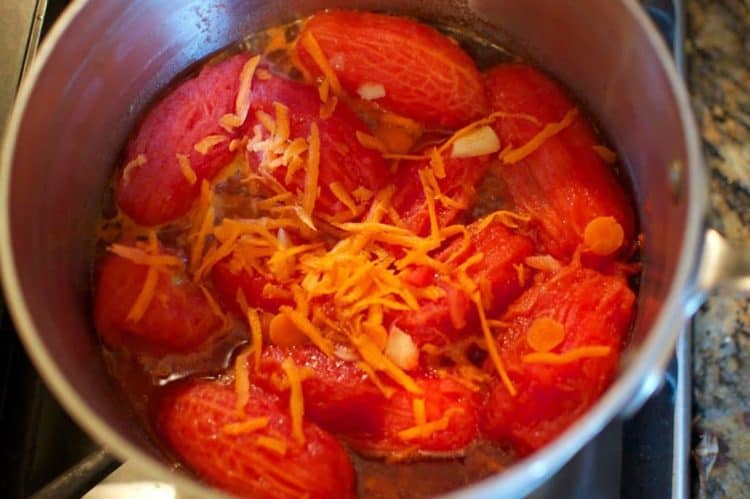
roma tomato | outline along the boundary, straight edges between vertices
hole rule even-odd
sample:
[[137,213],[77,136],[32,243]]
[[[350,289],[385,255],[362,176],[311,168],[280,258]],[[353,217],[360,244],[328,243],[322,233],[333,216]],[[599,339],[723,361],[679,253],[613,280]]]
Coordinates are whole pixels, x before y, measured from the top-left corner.
[[445,297],[435,301],[425,301],[419,310],[403,312],[393,319],[393,323],[410,333],[416,343],[444,344],[447,339],[457,337],[470,326],[477,326],[475,308],[466,292],[455,281],[455,269],[473,256],[480,253],[484,255],[481,261],[466,269],[466,275],[483,291],[486,311],[489,316],[494,316],[502,312],[508,304],[520,294],[526,285],[525,280],[519,278],[517,266],[523,265],[524,259],[534,253],[534,245],[528,238],[509,229],[498,221],[493,221],[483,227],[480,221],[467,226],[468,243],[460,236],[438,255],[438,260],[449,262],[451,270],[448,276],[436,275],[434,283],[446,291]]
[[94,315],[97,330],[106,344],[116,348],[126,348],[132,351],[161,355],[174,352],[185,352],[195,349],[220,329],[222,322],[213,312],[201,290],[184,275],[177,272],[167,273],[172,271],[159,272],[153,296],[141,318],[135,321],[128,318],[131,308],[136,301],[147,279],[148,267],[116,255],[110,255],[101,263],[95,296]]
[[[347,453],[333,437],[312,423],[303,422],[304,443],[299,443],[293,436],[291,419],[287,410],[283,411],[275,404],[276,398],[251,385],[249,399],[243,408],[236,410],[237,396],[233,388],[216,382],[198,381],[171,385],[161,397],[156,408],[156,423],[157,431],[182,461],[210,484],[242,497],[279,499],[306,497],[324,499],[335,497],[346,498],[354,497],[354,472]],[[266,426],[242,432],[241,423],[265,417]]]
[[[554,439],[593,405],[614,377],[620,352],[632,318],[635,297],[623,278],[602,275],[595,271],[578,267],[566,267],[546,281],[534,285],[512,304],[502,319],[510,325],[498,339],[499,351],[510,378],[518,393],[512,397],[504,385],[498,382],[492,392],[482,415],[483,429],[492,439],[511,442],[521,453],[532,452]],[[546,361],[532,345],[538,345],[539,340],[531,337],[532,326],[539,328],[538,320],[553,321],[555,325],[540,333],[556,336],[553,340],[543,339],[552,354]],[[592,346],[601,351],[595,354],[590,353]],[[590,354],[579,355],[588,349]]]
[[[341,437],[355,449],[371,455],[397,455],[404,458],[426,452],[460,452],[477,437],[477,404],[476,395],[460,384],[450,379],[439,379],[424,373],[414,375],[415,382],[423,391],[423,395],[414,395],[399,385],[395,385],[381,372],[379,376],[392,395],[388,399],[382,392],[355,363],[330,357],[311,346],[288,348],[268,347],[264,350],[259,374],[253,374],[253,380],[265,389],[286,396],[289,391],[273,382],[282,374],[281,363],[289,355],[301,369],[309,368],[308,373],[302,384],[304,395],[306,417],[331,432]],[[423,399],[426,422],[434,422],[445,416],[444,425],[403,433],[416,426],[413,399]]]
[[271,294],[267,290],[266,285],[270,285],[277,289],[279,288],[279,283],[257,272],[249,273],[245,268],[233,273],[230,264],[226,259],[216,263],[211,272],[211,279],[220,301],[224,307],[238,315],[242,315],[243,311],[237,300],[238,291],[242,290],[247,305],[260,308],[268,312],[276,313],[281,305],[294,305],[291,293],[286,290],[290,296],[282,296]]
[[303,64],[311,73],[320,74],[318,66],[305,47],[304,38],[310,33],[316,40],[344,89],[352,95],[356,95],[363,85],[382,85],[382,96],[373,100],[386,109],[424,123],[427,127],[444,128],[457,128],[481,117],[486,111],[486,99],[480,75],[472,59],[453,41],[432,28],[408,19],[363,12],[333,10],[317,14],[306,22],[300,34],[297,50]]
[[[229,135],[219,124],[221,117],[234,111],[241,70],[250,57],[246,54],[240,54],[219,63],[205,66],[197,76],[182,83],[148,112],[127,147],[124,162],[124,171],[120,173],[116,187],[116,200],[119,207],[136,222],[148,226],[159,225],[178,218],[188,212],[199,193],[201,180],[210,179],[231,162],[234,154],[228,150]],[[203,153],[196,150],[194,146],[209,136],[225,136],[226,138]],[[188,179],[178,159],[177,154],[185,155],[188,163],[195,175],[195,179]]]
[[[548,252],[558,258],[568,259],[582,241],[584,231],[589,222],[598,217],[614,217],[623,229],[625,241],[631,240],[634,232],[634,215],[629,201],[613,172],[593,148],[601,143],[586,117],[580,111],[570,125],[547,139],[533,152],[519,161],[508,164],[501,161],[498,171],[507,188],[507,193],[518,210],[529,213],[539,228],[540,241]],[[509,113],[495,122],[495,130],[504,147],[519,148],[531,140],[545,125],[560,122],[576,105],[555,81],[530,66],[521,64],[503,64],[489,71],[485,80],[491,111]],[[531,116],[535,122],[517,115]]]
[[[355,190],[360,187],[374,192],[384,185],[389,175],[382,156],[377,152],[362,146],[356,137],[357,132],[368,133],[366,126],[342,101],[337,104],[332,115],[327,118],[320,118],[321,101],[317,90],[313,87],[274,75],[267,79],[256,78],[253,83],[251,108],[256,111],[262,111],[272,117],[276,116],[276,103],[281,104],[289,110],[289,140],[309,138],[312,124],[317,126],[319,132],[320,150],[318,182],[319,192],[315,206],[317,210],[332,216],[350,209],[331,191],[331,184],[338,182],[350,197],[356,201]],[[274,169],[273,174],[289,191],[300,193],[304,190],[306,168],[301,168],[287,180],[287,166],[282,166]],[[252,135],[252,129],[259,123],[251,116],[247,123],[247,133]],[[263,151],[251,156],[251,164],[261,163]]]
[[[442,194],[449,198],[449,204],[440,200],[435,201],[438,226],[444,227],[456,221],[474,202],[476,195],[476,185],[483,177],[489,165],[488,157],[459,158],[444,157],[445,178],[435,179]],[[428,160],[403,163],[394,180],[396,190],[391,204],[402,220],[405,227],[421,237],[427,235],[430,230],[429,213],[424,188],[419,175],[420,170],[431,168]]]

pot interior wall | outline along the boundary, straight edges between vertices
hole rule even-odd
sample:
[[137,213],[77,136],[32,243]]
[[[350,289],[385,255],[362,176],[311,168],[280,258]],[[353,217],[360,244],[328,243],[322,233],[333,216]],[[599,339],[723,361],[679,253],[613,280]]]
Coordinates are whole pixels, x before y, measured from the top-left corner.
[[21,291],[37,335],[24,331],[27,343],[40,341],[44,351],[35,355],[36,364],[52,363],[92,411],[122,436],[151,453],[155,451],[134,424],[106,372],[92,327],[90,281],[94,229],[105,189],[127,135],[144,108],[163,86],[189,65],[253,31],[333,5],[390,11],[448,23],[462,23],[510,45],[512,40],[525,40],[514,48],[526,52],[571,88],[598,118],[624,158],[638,198],[646,247],[639,313],[631,348],[637,348],[651,327],[672,281],[685,225],[685,200],[671,195],[668,165],[676,159],[686,165],[686,148],[676,104],[663,69],[619,2],[585,2],[570,0],[488,0],[420,2],[388,1],[325,2],[321,0],[280,2],[237,0],[145,0],[129,2],[87,2],[60,36],[35,81],[21,122],[12,165],[10,208],[12,243]]

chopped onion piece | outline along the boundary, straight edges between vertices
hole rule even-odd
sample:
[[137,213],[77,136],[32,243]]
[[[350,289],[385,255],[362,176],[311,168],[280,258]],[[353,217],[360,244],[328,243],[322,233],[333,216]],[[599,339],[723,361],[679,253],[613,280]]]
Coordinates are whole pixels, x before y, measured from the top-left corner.
[[386,96],[386,92],[385,88],[381,83],[376,83],[368,82],[361,84],[357,90],[358,95],[363,99],[368,101],[378,99]]
[[500,150],[500,141],[493,129],[489,126],[483,126],[459,138],[454,142],[451,154],[451,158],[463,158],[472,157],[495,153]]
[[411,336],[396,326],[391,326],[389,335],[384,354],[388,358],[403,370],[410,370],[415,369],[418,365],[419,351]]

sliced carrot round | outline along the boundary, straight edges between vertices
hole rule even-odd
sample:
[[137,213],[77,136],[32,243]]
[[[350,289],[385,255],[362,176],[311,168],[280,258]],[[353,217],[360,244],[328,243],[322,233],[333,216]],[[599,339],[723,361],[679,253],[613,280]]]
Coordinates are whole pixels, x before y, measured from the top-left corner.
[[551,318],[542,317],[537,319],[531,324],[526,333],[526,338],[527,342],[532,349],[538,352],[549,352],[557,346],[561,344],[565,335],[565,330],[563,324],[556,320]]
[[624,238],[624,232],[622,227],[613,216],[595,218],[588,223],[584,231],[584,243],[588,250],[597,255],[602,256],[606,256],[612,254],[622,246]]

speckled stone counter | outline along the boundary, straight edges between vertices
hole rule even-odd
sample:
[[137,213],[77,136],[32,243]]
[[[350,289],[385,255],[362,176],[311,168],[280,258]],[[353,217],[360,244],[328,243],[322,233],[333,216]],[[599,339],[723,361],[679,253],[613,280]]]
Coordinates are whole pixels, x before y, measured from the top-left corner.
[[[707,162],[710,168],[712,223],[735,244],[750,247],[750,0],[688,0],[687,48],[689,84],[696,116],[702,131]],[[693,489],[693,497],[730,498],[750,497],[750,295],[724,289],[714,293],[696,317],[693,340],[694,456],[697,471]]]

